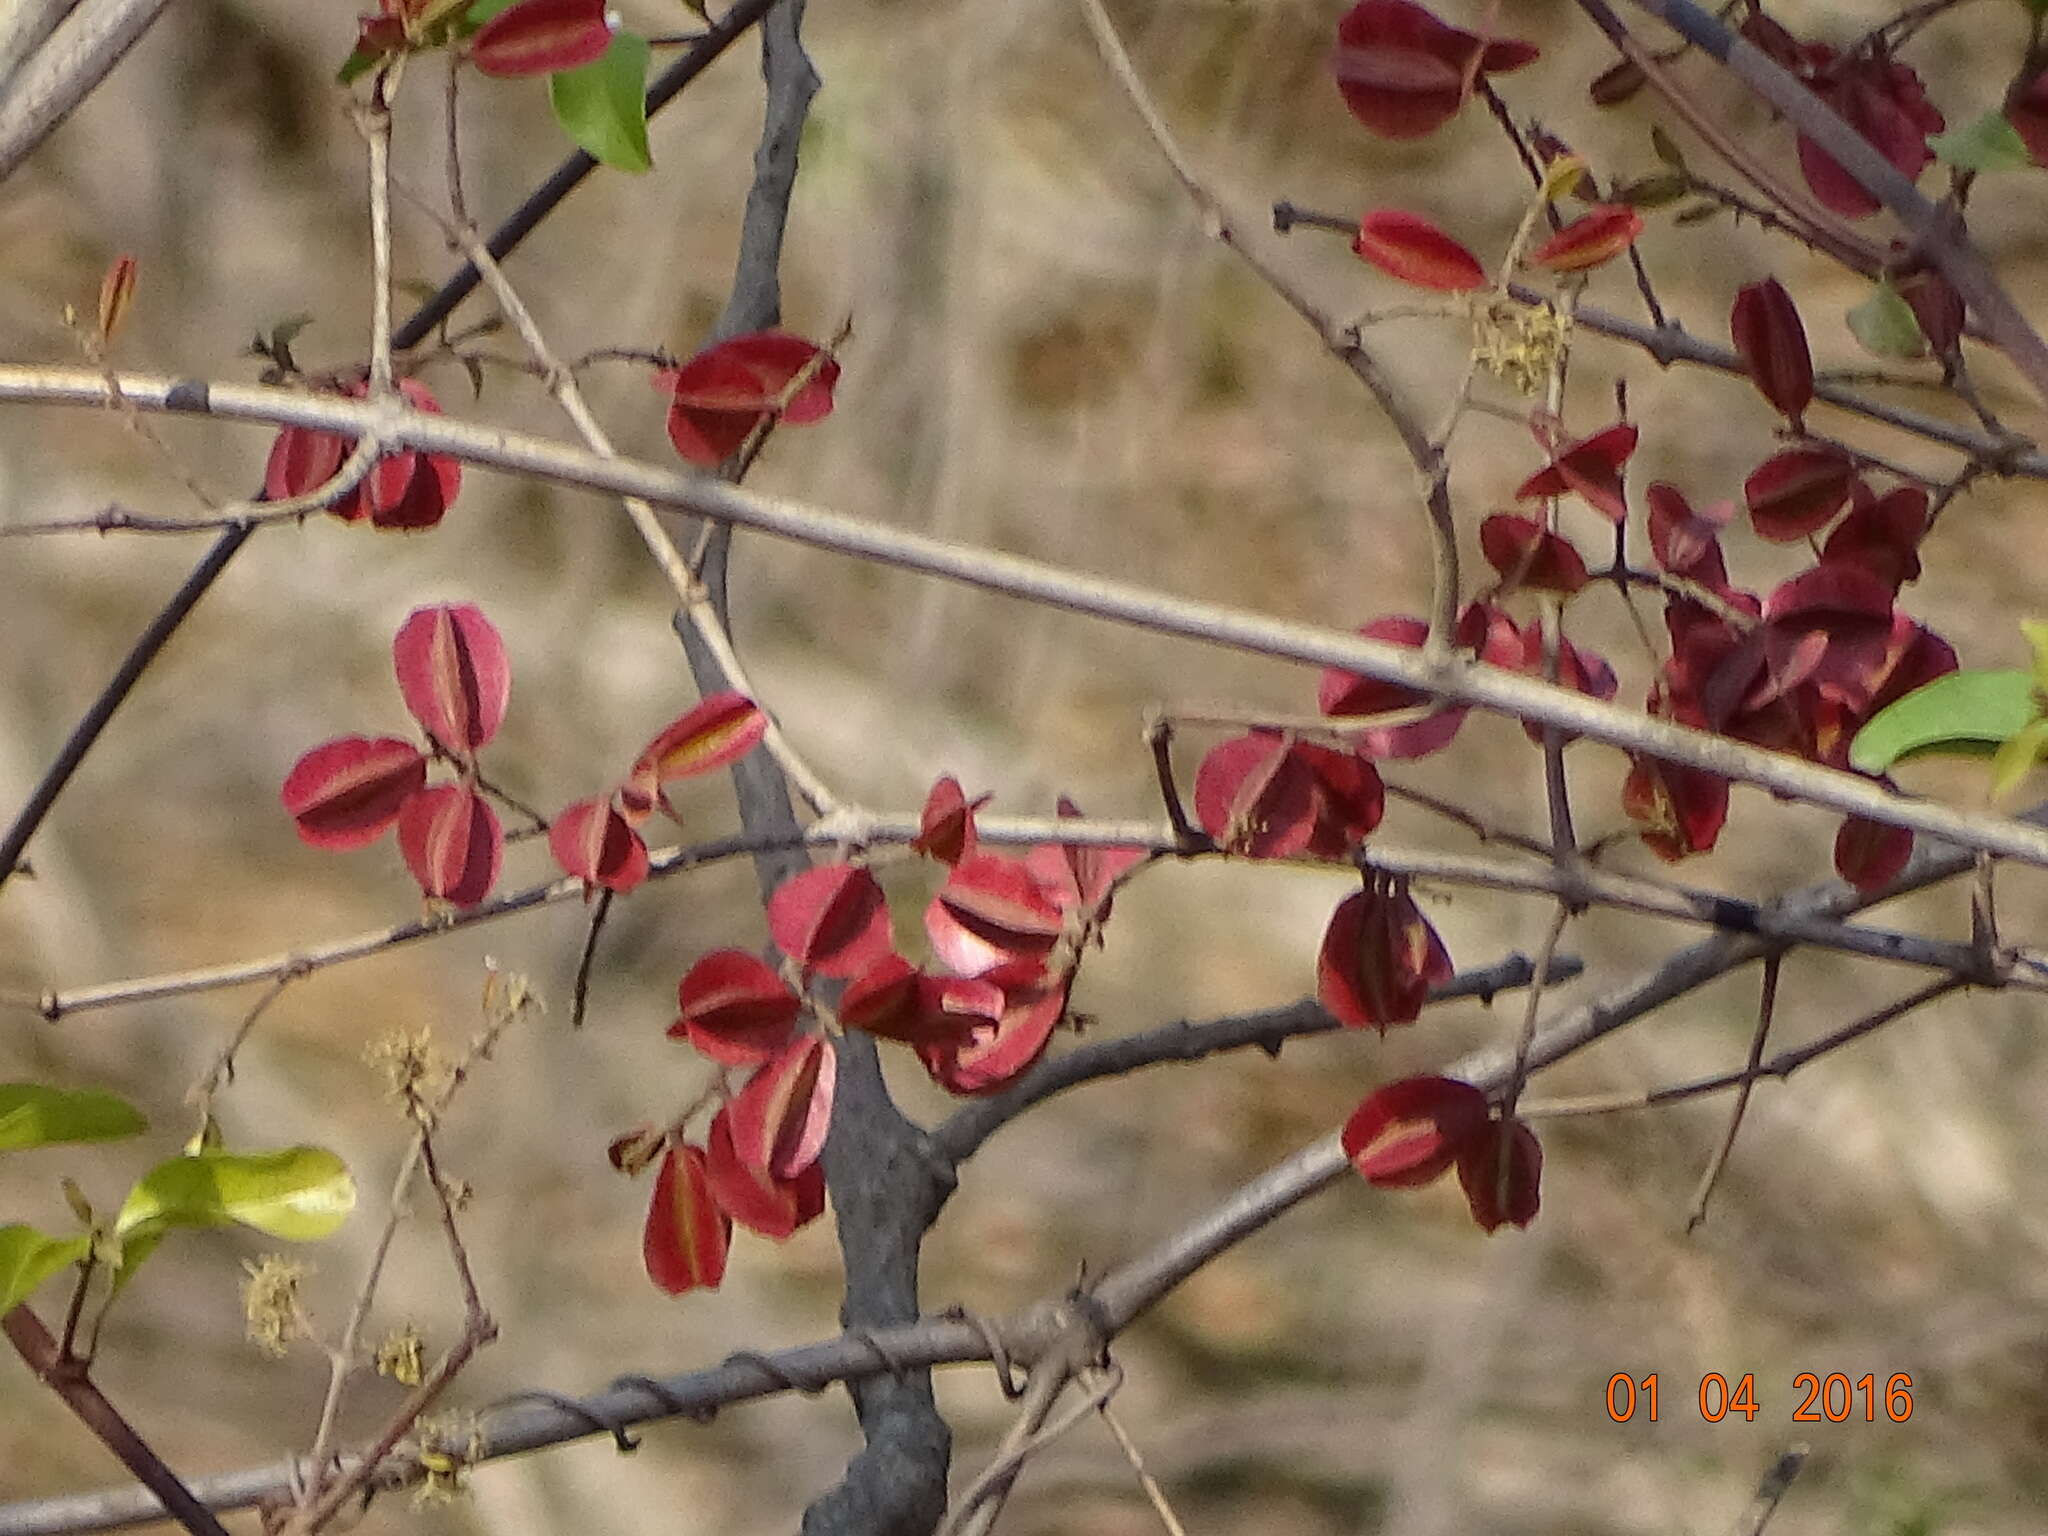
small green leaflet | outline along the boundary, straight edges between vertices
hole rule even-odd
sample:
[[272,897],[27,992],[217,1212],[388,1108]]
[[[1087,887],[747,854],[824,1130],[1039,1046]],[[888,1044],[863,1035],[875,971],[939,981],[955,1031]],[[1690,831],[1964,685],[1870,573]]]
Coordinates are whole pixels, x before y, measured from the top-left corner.
[[650,56],[649,42],[638,34],[619,30],[601,58],[579,68],[557,72],[548,77],[554,114],[566,134],[597,161],[614,169],[638,173],[651,169],[645,110],[645,82]]
[[130,1192],[115,1222],[115,1234],[127,1239],[174,1225],[204,1226],[240,1223],[287,1240],[312,1240],[330,1235],[353,1208],[356,1188],[341,1158],[322,1148],[303,1146],[247,1155],[205,1151],[169,1159],[150,1171]]
[[2023,670],[1979,670],[1951,673],[1920,687],[1879,712],[1859,732],[1851,745],[1850,766],[1863,773],[1883,773],[1902,760],[1918,755],[1988,756],[2040,715],[2031,674]]
[[1846,324],[1865,349],[1880,357],[1915,359],[1927,356],[1928,346],[1917,318],[1909,303],[1888,280],[1881,278],[1867,298],[1846,313]]
[[90,1249],[91,1239],[85,1235],[64,1239],[53,1238],[27,1225],[11,1224],[0,1227],[0,1313],[9,1310],[30,1296],[42,1282],[59,1269],[82,1260]]
[[1960,128],[1930,136],[1927,141],[1929,149],[1945,164],[1964,171],[1985,172],[2024,168],[2032,163],[2026,145],[2002,111],[1992,110]]
[[64,1090],[26,1083],[0,1084],[0,1152],[56,1143],[113,1140],[137,1134],[146,1129],[146,1121],[133,1107],[114,1095],[96,1090]]

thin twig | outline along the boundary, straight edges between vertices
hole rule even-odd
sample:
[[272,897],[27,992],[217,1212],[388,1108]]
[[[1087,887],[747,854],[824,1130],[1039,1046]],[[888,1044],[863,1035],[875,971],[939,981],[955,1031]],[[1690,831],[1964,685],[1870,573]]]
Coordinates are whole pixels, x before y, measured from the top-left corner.
[[1766,958],[1762,968],[1761,995],[1747,1061],[1741,1074],[1736,1096],[1720,1143],[1694,1194],[1685,1228],[1689,1234],[1704,1222],[1708,1204],[1730,1157],[1753,1090],[1774,1014],[1782,957],[1773,955]]

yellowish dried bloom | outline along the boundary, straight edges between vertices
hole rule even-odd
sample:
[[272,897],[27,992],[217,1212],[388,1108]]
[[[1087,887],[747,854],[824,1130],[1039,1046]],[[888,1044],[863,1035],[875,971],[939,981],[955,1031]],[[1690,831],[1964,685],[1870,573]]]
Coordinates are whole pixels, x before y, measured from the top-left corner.
[[1571,316],[1547,305],[1526,305],[1508,298],[1496,298],[1474,311],[1474,359],[1480,367],[1522,395],[1534,395],[1542,391],[1570,344]]
[[280,1359],[288,1352],[290,1341],[301,1331],[302,1314],[298,1298],[298,1286],[308,1271],[304,1265],[270,1253],[254,1264],[245,1262],[246,1277],[243,1292],[247,1337],[264,1353]]
[[377,1348],[374,1364],[377,1373],[391,1378],[406,1387],[417,1387],[423,1378],[423,1339],[410,1323],[384,1337]]

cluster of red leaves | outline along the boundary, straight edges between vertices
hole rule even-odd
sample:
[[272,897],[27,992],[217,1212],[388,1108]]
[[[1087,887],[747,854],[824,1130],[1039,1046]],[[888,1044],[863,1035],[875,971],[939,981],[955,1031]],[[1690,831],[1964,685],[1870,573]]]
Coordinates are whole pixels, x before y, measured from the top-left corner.
[[[1424,216],[1397,209],[1374,209],[1364,215],[1352,244],[1353,252],[1385,273],[1409,284],[1443,292],[1466,292],[1484,287],[1488,283],[1481,263],[1470,250]],[[1589,270],[1628,250],[1645,227],[1640,213],[1631,206],[1597,203],[1526,254],[1526,263],[1560,274]]]
[[[986,1094],[1005,1086],[1041,1056],[1063,1015],[1084,952],[1099,943],[1117,882],[1146,857],[1144,850],[1046,843],[1016,856],[980,850],[970,803],[955,780],[944,776],[929,793],[915,850],[948,868],[923,920],[937,970],[922,969],[897,951],[886,897],[868,868],[845,860],[818,865],[787,880],[769,897],[769,934],[792,968],[798,986],[754,955],[732,948],[707,954],[681,979],[678,1018],[668,1033],[722,1065],[755,1069],[745,1086],[716,1113],[701,1149],[672,1132],[658,1139],[636,1132],[613,1147],[650,1143],[666,1150],[645,1232],[644,1255],[650,1277],[671,1293],[720,1282],[733,1221],[779,1239],[820,1213],[824,1188],[816,1162],[830,1119],[836,1056],[829,1036],[800,1030],[805,1011],[825,1012],[806,992],[814,977],[845,983],[833,1016],[839,1026],[910,1046],[935,1081],[956,1094]],[[1059,814],[1076,818],[1080,811],[1063,797]]]
[[[500,729],[509,697],[510,671],[501,638],[476,606],[456,603],[418,609],[400,627],[393,644],[394,664],[404,704],[429,738],[427,751],[399,738],[341,737],[316,746],[297,760],[284,781],[281,797],[304,842],[335,851],[365,846],[396,825],[401,854],[425,895],[465,908],[483,901],[495,883],[502,863],[503,833],[496,814],[478,791],[476,754]],[[430,760],[446,761],[458,772],[454,782],[426,784]]]
[[667,784],[727,766],[754,748],[768,728],[765,714],[746,696],[730,691],[709,696],[658,733],[635,759],[623,782],[607,794],[574,802],[557,815],[549,826],[549,846],[560,867],[589,886],[624,894],[637,887],[649,871],[648,853],[639,829],[658,806],[674,818],[678,815],[665,796]]
[[1474,1220],[1489,1234],[1505,1223],[1525,1228],[1538,1212],[1542,1152],[1533,1131],[1519,1119],[1505,1122],[1492,1114],[1482,1091],[1466,1082],[1437,1076],[1418,1076],[1389,1083],[1374,1091],[1349,1118],[1340,1137],[1346,1154],[1363,1178],[1379,1188],[1412,1188],[1427,1184],[1455,1166]]
[[1338,86],[1349,109],[1370,131],[1389,139],[1412,139],[1429,135],[1455,115],[1471,95],[1480,76],[1517,70],[1538,58],[1539,50],[1530,43],[1486,38],[1448,25],[1413,0],[1362,0],[1340,19],[1333,65]]
[[[1824,43],[1804,43],[1760,11],[1752,11],[1739,28],[1746,39],[1809,87],[1910,181],[1917,178],[1934,157],[1926,139],[1945,128],[1943,114],[1928,102],[1918,73],[1889,54],[1880,33],[1846,54]],[[1878,212],[1881,203],[1811,139],[1801,133],[1797,143],[1798,164],[1810,189],[1825,206],[1846,218],[1862,218]]]
[[824,419],[833,409],[833,391],[840,373],[839,364],[816,344],[786,332],[768,330],[733,337],[700,352],[679,367],[657,370],[655,383],[672,397],[666,425],[673,445],[686,463],[715,469],[767,422],[804,426]]
[[[462,485],[460,465],[451,458],[402,449],[379,457],[366,477],[328,510],[346,522],[366,521],[376,528],[414,530],[438,525]],[[282,429],[273,444],[266,466],[263,495],[266,500],[282,500],[316,491],[335,477],[353,447],[353,440],[322,431],[293,426]],[[416,409],[439,414],[440,406],[425,384],[410,378],[397,381],[403,399]],[[367,396],[367,379],[359,377],[341,388],[343,394],[359,399]]]

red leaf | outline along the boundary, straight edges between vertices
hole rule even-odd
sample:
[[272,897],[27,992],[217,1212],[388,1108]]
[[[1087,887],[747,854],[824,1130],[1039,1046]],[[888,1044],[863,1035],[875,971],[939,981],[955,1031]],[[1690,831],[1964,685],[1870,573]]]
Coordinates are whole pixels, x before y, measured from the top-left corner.
[[836,1079],[836,1051],[830,1039],[816,1034],[796,1037],[764,1063],[725,1110],[738,1161],[760,1176],[792,1180],[819,1157],[829,1129]]
[[[1518,1119],[1509,1127],[1489,1120],[1482,1135],[1462,1149],[1457,1161],[1460,1180],[1474,1221],[1489,1234],[1505,1223],[1524,1229],[1538,1213],[1542,1152],[1532,1129]],[[1502,1141],[1508,1144],[1503,1168]]]
[[1630,423],[1619,423],[1571,444],[1555,454],[1549,467],[1528,478],[1515,492],[1517,499],[1560,496],[1574,491],[1617,525],[1627,518],[1622,476],[1626,464],[1638,444],[1639,430]]
[[510,668],[500,635],[474,604],[450,604],[417,609],[407,618],[394,639],[393,656],[400,691],[413,718],[448,752],[468,758],[493,738],[502,722],[509,698]]
[[988,976],[1005,981],[1036,973],[1065,929],[1065,916],[1052,891],[1042,884],[1023,860],[996,854],[979,853],[957,864],[925,912],[925,927],[934,952],[949,969],[964,977]]
[[[762,331],[734,337],[700,353],[678,368],[659,372],[656,380],[673,394],[668,424],[671,441],[685,461],[714,468],[743,444],[751,432],[780,407],[783,424],[804,426],[829,416],[840,366],[813,343],[784,331]],[[795,380],[809,368],[808,380],[791,395]]]
[[1726,586],[1727,573],[1719,542],[1719,531],[1733,518],[1733,502],[1717,502],[1696,513],[1680,490],[1668,483],[1658,482],[1647,487],[1648,529],[1653,556],[1666,572],[1688,577],[1714,589]]
[[349,442],[334,434],[289,425],[280,431],[273,444],[266,466],[264,481],[264,499],[273,501],[289,499],[317,489],[335,476],[349,451]]
[[312,749],[298,759],[282,785],[281,800],[304,843],[333,851],[363,847],[379,838],[397,819],[406,801],[425,786],[426,758],[410,743],[394,738],[356,737],[337,738]]
[[[1933,157],[1926,136],[1945,127],[1943,115],[1926,100],[1923,83],[1911,68],[1877,49],[1840,56],[1827,55],[1820,92],[1829,105],[1905,177],[1915,181]],[[1815,196],[1832,211],[1853,219],[1877,212],[1882,202],[1804,133],[1798,138],[1797,151],[1801,171]]]
[[746,1166],[737,1155],[728,1122],[728,1112],[722,1109],[712,1120],[707,1137],[706,1168],[712,1197],[735,1221],[761,1235],[780,1241],[822,1213],[826,1196],[822,1165],[814,1161],[793,1179],[781,1180],[766,1176]]
[[1305,760],[1293,750],[1293,743],[1277,732],[1257,730],[1218,744],[1204,756],[1195,778],[1194,797],[1197,819],[1225,852],[1257,858],[1286,858],[1304,851],[1313,834],[1317,808],[1313,777]]
[[[1318,708],[1325,715],[1346,717],[1383,714],[1428,704],[1428,697],[1409,689],[1338,669],[1323,671],[1318,692]],[[1455,736],[1467,713],[1464,707],[1450,706],[1419,722],[1403,726],[1378,728],[1353,736],[1360,754],[1379,759],[1401,759],[1425,756],[1443,748]],[[1408,616],[1387,616],[1372,621],[1357,631],[1361,636],[1420,649],[1429,628],[1423,620]]]
[[957,1095],[981,1095],[999,1091],[1040,1058],[1067,1004],[1067,988],[1063,981],[1043,979],[1034,984],[1007,991],[1001,1017],[990,1026],[978,1027],[965,1043],[920,1048],[920,1057],[936,1082]]
[[1730,327],[1734,345],[1757,389],[1776,408],[1796,425],[1813,397],[1813,369],[1807,338],[1794,301],[1774,276],[1763,283],[1747,285],[1738,292],[1731,314]]
[[1926,529],[1928,505],[1927,492],[1916,487],[1900,487],[1863,505],[1853,505],[1849,513],[1831,533],[1822,551],[1823,564],[1847,563],[1862,568],[1893,592],[1919,577],[1922,568],[1916,549]]
[[1463,246],[1425,218],[1399,210],[1383,209],[1366,213],[1351,247],[1357,255],[1391,276],[1415,285],[1443,292],[1467,291],[1485,286],[1486,278],[1480,262]]
[[841,995],[837,1011],[841,1024],[890,1039],[915,1044],[926,1040],[925,976],[908,961],[892,950],[851,980]]
[[[1952,353],[1963,333],[1966,319],[1966,307],[1961,297],[1938,268],[1926,267],[1899,277],[1894,285],[1910,307],[1929,346],[1938,357],[1947,357]],[[2031,150],[2038,162],[2042,159],[2040,150]]]
[[1631,247],[1642,231],[1645,222],[1636,208],[1623,204],[1598,204],[1547,239],[1527,256],[1529,263],[1563,273],[1584,271],[1602,264]]
[[731,1233],[731,1220],[717,1202],[709,1180],[704,1153],[694,1146],[680,1145],[670,1149],[657,1175],[643,1236],[643,1262],[650,1279],[665,1292],[676,1295],[697,1287],[715,1289],[723,1278]]
[[556,815],[549,827],[550,850],[563,871],[592,885],[601,886],[619,893],[629,892],[645,880],[650,866],[645,843],[606,796],[575,802]]
[[421,791],[407,800],[398,818],[399,847],[407,865],[427,897],[446,900],[458,907],[472,907],[484,900],[499,877],[504,839],[498,818],[488,803],[463,784],[442,784]]
[[1536,59],[1539,51],[1530,43],[1488,40],[1444,23],[1412,0],[1363,0],[1340,20],[1333,63],[1339,89],[1348,107],[1368,129],[1386,138],[1407,139],[1427,136],[1459,110],[1479,74],[1512,71]]
[[711,695],[662,730],[641,752],[627,778],[636,795],[649,803],[660,794],[662,786],[673,780],[703,774],[737,761],[759,743],[767,730],[767,717],[754,702],[738,692],[726,691]]
[[1901,873],[1913,852],[1914,836],[1910,830],[1853,816],[1845,818],[1838,831],[1833,850],[1834,867],[1840,877],[1861,892],[1867,893],[1882,889]]
[[1323,1007],[1345,1027],[1387,1027],[1416,1020],[1432,986],[1448,981],[1454,969],[1438,934],[1413,902],[1402,882],[1379,882],[1343,900],[1333,914],[1318,959],[1318,997]]
[[1532,519],[1514,514],[1496,514],[1482,521],[1479,534],[1482,553],[1501,578],[1502,591],[1529,589],[1571,595],[1586,586],[1589,574],[1583,559],[1571,543]]
[[470,41],[470,55],[480,72],[502,78],[554,73],[593,62],[608,49],[612,33],[606,21],[604,0],[522,0],[486,22]]
[[[1123,876],[1151,857],[1147,848],[1109,845],[1061,843],[1034,845],[1026,855],[1025,864],[1061,907],[1077,906],[1093,914],[1098,922],[1106,920],[1114,887]],[[1057,801],[1057,815],[1064,819],[1081,817],[1082,812],[1070,798],[1062,794]]]
[[785,881],[770,897],[767,907],[769,930],[778,948],[806,970],[830,977],[852,977],[890,951],[891,939],[889,914],[881,889],[867,868],[835,861],[806,870]]
[[[330,510],[345,521],[367,520],[379,529],[419,530],[437,525],[459,492],[461,483],[460,465],[452,458],[405,450],[379,459],[366,480]],[[397,384],[402,397],[418,410],[439,414],[441,408],[427,387],[415,379],[402,379]],[[349,391],[359,397],[368,392],[365,384]]]
[[1727,815],[1730,782],[1716,775],[1651,758],[1635,757],[1623,788],[1623,810],[1639,827],[1639,837],[1661,859],[1672,863],[1691,854],[1708,851],[1715,845]]
[[1359,754],[1303,743],[1294,749],[1312,773],[1316,811],[1306,853],[1328,859],[1346,859],[1379,824],[1384,814],[1384,783],[1372,763]]
[[1345,1154],[1365,1180],[1379,1188],[1409,1188],[1431,1182],[1450,1168],[1463,1149],[1486,1137],[1490,1113],[1485,1093],[1469,1083],[1439,1076],[1417,1076],[1386,1084],[1373,1091],[1348,1118],[1340,1137]]
[[1854,463],[1838,450],[1826,447],[1796,447],[1782,451],[1760,465],[1745,481],[1744,490],[1754,529],[1761,538],[1773,542],[1789,542],[1806,537],[1824,527],[1848,502],[1855,478]]
[[727,1065],[753,1065],[767,1062],[788,1045],[802,1003],[772,967],[746,951],[728,948],[711,952],[700,959],[681,980],[678,989],[679,1018],[667,1031],[670,1038],[685,1038],[704,1055]]
[[992,798],[985,795],[970,803],[956,778],[944,774],[934,782],[922,810],[919,833],[910,845],[915,851],[952,866],[974,852],[977,839],[973,812]]

